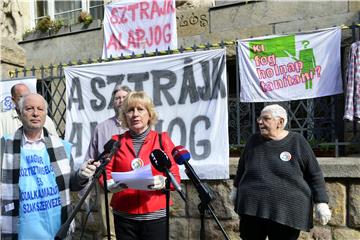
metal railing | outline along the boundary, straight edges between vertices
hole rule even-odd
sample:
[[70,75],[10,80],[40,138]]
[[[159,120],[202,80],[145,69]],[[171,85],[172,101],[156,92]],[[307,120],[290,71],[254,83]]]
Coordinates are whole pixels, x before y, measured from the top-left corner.
[[[358,146],[360,142],[357,138],[356,122],[349,128],[343,119],[344,109],[344,94],[332,96],[302,100],[283,102],[278,103],[287,109],[289,119],[288,124],[289,130],[298,132],[305,136],[313,148],[333,149],[333,156],[339,156],[345,154],[345,146],[352,146],[359,151],[360,147]],[[177,52],[192,51],[223,47],[227,45],[234,45],[236,41],[229,41],[216,44],[209,44],[171,50],[152,53],[146,53],[128,56],[105,59],[100,58],[95,60],[89,59],[85,61],[80,60],[63,64],[19,69],[15,69],[12,76],[17,78],[29,76],[36,76],[38,80],[38,92],[45,96],[49,104],[48,114],[53,118],[60,136],[64,138],[65,132],[66,112],[65,91],[66,87],[63,66],[87,64],[96,62],[100,62],[142,57],[148,57],[165,54],[171,54]],[[236,89],[232,89],[228,96],[229,120],[229,140],[231,149],[238,149],[243,147],[249,137],[258,130],[256,120],[261,110],[267,103],[241,103],[239,97],[239,83],[238,72],[236,68],[236,78],[230,81],[236,81]],[[348,27],[352,30],[353,42],[360,38],[357,35],[359,24]]]
[[[352,142],[344,142],[344,137],[346,134],[343,120],[342,120],[344,104],[344,94],[332,96],[312,99],[283,102],[278,103],[287,109],[289,119],[288,124],[289,129],[300,133],[305,136],[314,148],[321,146],[324,148],[330,148],[334,150],[334,156],[342,155],[344,151],[342,146],[350,144]],[[15,70],[15,77],[36,76],[38,80],[37,87],[38,92],[46,98],[49,104],[48,115],[52,117],[57,127],[59,136],[64,137],[65,133],[66,113],[66,104],[65,97],[66,89],[65,78],[63,70],[64,65],[60,64],[58,65],[42,66],[38,69],[34,68],[29,69]],[[229,97],[228,101],[229,115],[229,141],[232,148],[239,148],[243,147],[249,137],[258,130],[256,121],[256,117],[260,114],[261,110],[267,103],[241,103],[238,97]],[[80,60],[77,64],[83,64]],[[350,133],[357,134],[352,131],[348,131]],[[68,63],[67,66],[75,64]]]

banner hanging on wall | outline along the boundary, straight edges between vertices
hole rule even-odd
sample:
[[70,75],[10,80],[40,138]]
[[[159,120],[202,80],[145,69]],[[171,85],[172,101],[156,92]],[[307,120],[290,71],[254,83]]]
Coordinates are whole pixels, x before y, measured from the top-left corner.
[[[208,179],[227,179],[229,175],[229,151],[227,97],[226,55],[224,49],[186,53],[139,59],[135,59],[96,64],[65,67],[67,101],[66,134],[65,138],[74,144],[73,151],[77,166],[83,162],[91,136],[96,124],[114,115],[111,96],[112,91],[117,84],[127,85],[134,90],[144,90],[153,100],[160,119],[154,129],[160,132],[167,131],[175,145],[184,145],[190,152],[193,158],[190,162],[201,178]],[[182,169],[181,176],[187,178]]]
[[241,86],[240,91],[240,101],[245,102],[263,102],[286,101],[313,98],[343,93],[340,60],[341,28],[330,28],[310,33],[299,33],[291,35],[278,35],[241,40],[238,40],[239,73]]
[[144,53],[144,50],[149,53],[158,50],[177,49],[176,10],[175,0],[122,0],[104,6],[104,33],[103,58],[116,57],[123,55],[140,54]]

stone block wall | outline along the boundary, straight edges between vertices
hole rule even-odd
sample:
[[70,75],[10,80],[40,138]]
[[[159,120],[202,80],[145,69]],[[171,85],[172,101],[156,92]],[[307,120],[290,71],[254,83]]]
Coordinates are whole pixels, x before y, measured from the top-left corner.
[[[351,240],[360,239],[360,156],[351,158],[320,158],[319,162],[325,177],[327,190],[330,198],[329,205],[332,212],[332,218],[327,226],[322,226],[316,219],[314,215],[314,228],[309,232],[301,232],[299,240]],[[171,192],[171,197],[174,203],[170,211],[170,240],[195,240],[200,239],[201,222],[200,213],[198,206],[200,202],[197,191],[191,181],[182,181],[182,186],[186,193],[187,197],[186,204],[176,192]],[[232,185],[232,179],[227,180],[203,181],[208,184],[213,191],[214,195],[214,199],[210,204],[214,214],[231,240],[239,240],[239,218],[233,209],[233,205],[229,197]],[[212,214],[206,213],[204,218],[205,234],[208,239],[225,239],[223,234]],[[99,224],[100,219],[96,211],[99,208],[95,205],[95,212],[90,217],[85,229],[85,239],[100,239]],[[85,222],[86,212],[88,209],[84,206],[83,211],[78,214],[77,219],[77,230],[74,238],[78,240]],[[230,158],[230,172],[231,178],[233,178],[237,167],[238,159]],[[92,195],[89,205],[94,205],[96,197]]]
[[26,65],[25,52],[23,48],[16,44],[12,38],[6,37],[2,37],[0,43],[0,57],[1,61],[0,68],[0,80],[7,79],[9,79],[9,71],[14,69],[23,67]]

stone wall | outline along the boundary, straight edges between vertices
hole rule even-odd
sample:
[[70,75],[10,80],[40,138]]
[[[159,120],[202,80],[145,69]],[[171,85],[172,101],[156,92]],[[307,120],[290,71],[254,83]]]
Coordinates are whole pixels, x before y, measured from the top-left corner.
[[[332,218],[327,226],[322,226],[315,220],[313,229],[309,232],[301,232],[299,240],[351,240],[360,239],[360,157],[352,158],[320,158],[318,159],[325,176],[327,189],[330,200],[329,203],[332,213]],[[181,181],[187,196],[186,204],[175,191],[170,194],[175,204],[171,207],[170,230],[170,236],[172,240],[196,240],[200,239],[200,231],[201,227],[200,214],[198,207],[200,201],[196,190],[190,181]],[[232,185],[232,179],[223,181],[204,181],[210,186],[214,193],[215,200],[211,202],[214,213],[231,240],[240,239],[239,234],[239,220],[238,215],[234,212],[232,204],[229,197]],[[211,214],[206,214],[205,221],[205,232],[208,239],[224,239],[223,234]],[[99,239],[98,215],[93,214],[91,219],[87,226],[85,239]],[[230,164],[230,170],[231,178],[234,177],[237,167],[238,159],[231,157]],[[83,211],[77,217],[78,226],[83,226],[87,208],[83,206]],[[78,236],[82,232],[79,227],[74,235]],[[91,199],[95,199],[94,195]]]
[[21,34],[23,26],[21,19],[21,14],[18,3],[9,0],[5,0],[0,2],[0,32],[1,36],[0,47],[0,57],[1,61],[0,68],[0,80],[9,78],[8,72],[14,68],[25,67],[26,63],[25,51],[15,42],[21,39]]
[[26,64],[25,52],[24,49],[19,46],[14,40],[14,39],[7,37],[3,37],[1,38],[0,47],[1,64],[0,67],[0,80],[9,78],[9,71],[13,71],[15,67],[16,68],[21,68],[25,66]]

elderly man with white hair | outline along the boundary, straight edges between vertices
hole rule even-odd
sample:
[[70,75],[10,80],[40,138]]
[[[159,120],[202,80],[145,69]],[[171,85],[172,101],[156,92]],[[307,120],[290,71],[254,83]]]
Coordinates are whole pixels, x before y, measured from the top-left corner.
[[257,120],[261,132],[254,135],[248,140],[239,162],[236,176],[234,180],[234,187],[231,195],[235,205],[235,210],[240,216],[240,235],[243,240],[265,240],[267,236],[269,240],[294,240],[298,238],[300,230],[309,231],[313,226],[313,204],[315,204],[316,214],[319,218],[321,224],[325,225],[331,219],[331,213],[327,204],[329,200],[326,190],[324,178],[316,158],[310,146],[304,137],[298,133],[285,130],[287,122],[287,114],[285,109],[277,104],[265,106]]
[[93,163],[93,159],[85,162],[78,171],[73,171],[73,160],[70,153],[71,144],[49,133],[44,126],[47,109],[47,103],[41,95],[30,93],[19,100],[20,118],[23,124],[12,137],[8,136],[1,137],[0,155],[1,175],[1,239],[53,239],[60,227],[67,219],[71,211],[70,191],[77,191],[83,188],[94,173],[99,163]]

